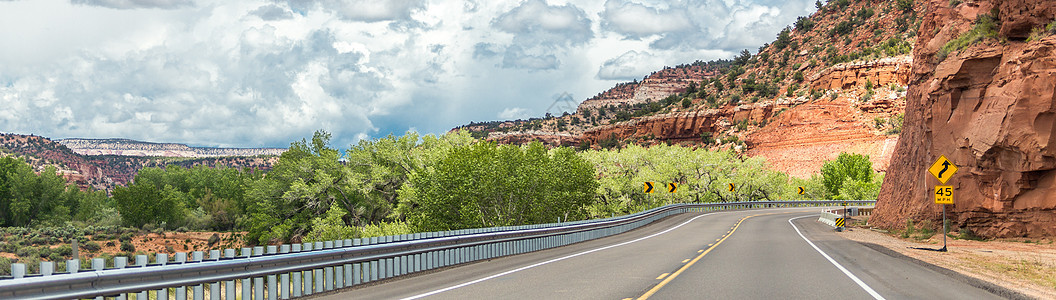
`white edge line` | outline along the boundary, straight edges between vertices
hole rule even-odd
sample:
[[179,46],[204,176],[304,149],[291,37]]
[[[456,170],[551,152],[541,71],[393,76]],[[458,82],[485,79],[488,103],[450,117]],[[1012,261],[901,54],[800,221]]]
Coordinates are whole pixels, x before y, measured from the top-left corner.
[[788,220],[789,224],[794,228],[799,235],[804,240],[831,263],[835,266],[856,283],[875,299],[880,300],[886,300],[882,296],[845,268],[824,252],[812,242],[804,236],[800,230],[792,222],[792,220],[803,218],[812,217],[813,215],[808,216],[804,216],[792,218]]
[[661,235],[681,227],[701,217],[718,213],[720,212],[712,212],[695,217],[678,225],[657,233],[648,236],[625,242],[594,249],[566,256],[534,264],[500,273],[486,277],[453,286],[401,299],[406,300],[417,299],[456,289],[510,274],[528,269],[555,262],[595,252],[625,245],[637,242],[657,236]]

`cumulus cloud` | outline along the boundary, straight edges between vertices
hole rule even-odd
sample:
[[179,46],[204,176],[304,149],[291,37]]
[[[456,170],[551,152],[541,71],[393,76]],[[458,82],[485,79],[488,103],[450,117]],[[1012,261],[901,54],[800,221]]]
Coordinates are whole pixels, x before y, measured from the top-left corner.
[[605,9],[601,14],[603,21],[603,27],[632,38],[640,38],[652,35],[693,30],[697,29],[690,21],[684,10],[668,9],[663,10],[633,2],[620,0],[610,0],[605,3]]
[[583,10],[571,4],[559,6],[552,6],[541,0],[528,0],[492,20],[491,27],[514,35],[512,44],[505,51],[501,67],[540,70],[555,69],[561,64],[554,53],[559,52],[572,46],[581,45],[592,39],[594,35],[591,26],[591,21]]
[[639,78],[646,74],[657,70],[663,67],[663,61],[650,53],[631,50],[615,58],[605,61],[598,70],[597,77],[601,79],[612,80],[631,80]]
[[375,22],[401,20],[410,20],[413,12],[424,8],[424,0],[387,0],[383,1],[371,0],[287,0],[286,2],[296,11],[308,11],[316,9],[320,9],[335,13],[343,19],[350,21]]
[[159,8],[157,9],[173,9],[194,6],[194,2],[191,0],[71,0],[71,3],[76,4],[105,7],[109,8],[120,9]]
[[262,6],[250,12],[250,14],[260,17],[262,20],[269,21],[292,19],[293,15],[292,12],[282,7],[272,4]]
[[501,112],[496,116],[500,119],[508,120],[527,119],[530,117],[530,113],[528,109],[517,107],[508,107]]
[[694,0],[683,2],[660,3],[651,5],[630,0],[608,0],[605,5],[605,10],[598,15],[602,18],[603,29],[619,34],[627,38],[637,39],[656,37],[650,44],[650,48],[657,50],[677,49],[681,50],[702,49],[720,49],[730,51],[757,47],[762,44],[773,40],[776,33],[793,22],[796,17],[813,11],[812,1],[804,0],[781,1],[723,0]]
[[539,42],[577,44],[585,42],[594,36],[590,27],[591,22],[582,10],[570,4],[562,6],[549,6],[542,0],[529,0],[524,2],[519,6],[499,16],[492,21],[492,25],[496,28],[522,37],[539,39]]
[[[20,41],[0,48],[0,126],[4,131],[37,134],[51,137],[124,138],[214,146],[285,146],[321,128],[332,132],[339,148],[361,139],[418,129],[426,133],[441,133],[470,121],[534,117],[553,103],[552,95],[569,92],[579,100],[625,80],[639,78],[666,65],[731,57],[743,47],[753,48],[772,39],[783,24],[791,24],[807,0],[755,2],[745,0],[650,2],[610,2],[526,0],[522,2],[394,0],[386,1],[290,0],[120,0],[16,1],[0,0],[1,41]],[[642,23],[637,28],[631,20],[652,18],[666,23]]]

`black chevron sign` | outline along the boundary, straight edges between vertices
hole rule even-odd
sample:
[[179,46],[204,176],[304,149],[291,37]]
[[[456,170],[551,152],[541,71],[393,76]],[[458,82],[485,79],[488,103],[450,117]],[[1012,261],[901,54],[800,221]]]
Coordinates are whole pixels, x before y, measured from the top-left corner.
[[667,185],[669,193],[673,193],[677,192],[677,183],[668,183],[668,185]]
[[798,187],[798,193],[799,195],[803,195],[805,191],[803,187]]
[[653,183],[651,182],[645,182],[644,185],[644,189],[645,193],[653,193],[654,188],[653,187]]

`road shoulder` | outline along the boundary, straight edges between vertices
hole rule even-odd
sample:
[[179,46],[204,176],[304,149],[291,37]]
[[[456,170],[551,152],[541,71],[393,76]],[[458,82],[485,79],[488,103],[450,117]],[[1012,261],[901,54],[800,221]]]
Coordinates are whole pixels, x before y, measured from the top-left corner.
[[968,284],[1007,298],[1016,299],[1056,299],[1056,286],[1047,287],[1032,281],[1008,276],[1006,272],[1017,272],[1003,267],[1003,261],[1030,263],[1041,268],[1056,266],[1056,249],[1039,245],[1027,245],[1023,243],[1013,243],[998,241],[987,242],[960,240],[948,240],[949,253],[915,249],[913,248],[941,248],[941,234],[930,240],[916,242],[897,238],[884,233],[864,228],[852,228],[837,235],[856,242],[886,255],[906,260],[959,280]]

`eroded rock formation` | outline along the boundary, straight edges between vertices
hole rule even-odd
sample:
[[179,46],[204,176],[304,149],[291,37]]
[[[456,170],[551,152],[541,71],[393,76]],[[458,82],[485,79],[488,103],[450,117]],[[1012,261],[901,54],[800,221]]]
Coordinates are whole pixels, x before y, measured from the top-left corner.
[[[985,237],[1025,237],[1056,236],[1056,134],[1056,34],[1028,42],[1024,40],[1029,32],[1056,19],[1056,2],[1039,0],[996,1],[972,1],[953,7],[946,0],[931,0],[919,31],[920,35],[915,47],[904,129],[899,141],[871,223],[882,227],[903,228],[907,219],[926,219],[939,224],[941,206],[934,204],[933,190],[938,183],[926,170],[940,155],[944,155],[961,168],[947,184],[955,187],[955,204],[948,207],[952,227],[966,228]],[[971,28],[980,14],[998,14],[999,38],[1006,41],[986,40],[943,58],[938,54],[942,46]]]
[[826,69],[811,78],[811,88],[820,90],[864,88],[870,83],[877,87],[894,83],[901,85],[908,81],[912,60],[912,56],[898,56],[866,61],[839,64]]

